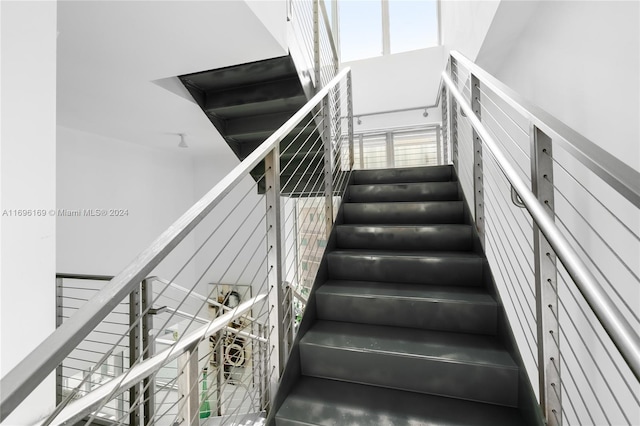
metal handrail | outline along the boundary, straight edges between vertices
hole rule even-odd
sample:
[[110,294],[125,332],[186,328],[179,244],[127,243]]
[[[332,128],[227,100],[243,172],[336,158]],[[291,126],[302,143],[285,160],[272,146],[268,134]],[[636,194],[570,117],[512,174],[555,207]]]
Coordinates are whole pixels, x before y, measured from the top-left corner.
[[335,77],[264,142],[156,239],[149,247],[142,252],[78,311],[51,334],[0,380],[0,422],[4,420],[64,359],[135,287],[139,283],[145,279],[154,269],[249,173],[258,164],[305,118],[339,82],[350,74],[350,67],[339,72]]
[[632,371],[636,378],[640,380],[640,337],[635,331],[572,247],[543,206],[519,175],[500,148],[474,113],[472,109],[445,71],[442,74],[442,79],[450,92],[456,99],[459,105],[483,141],[491,151],[498,165],[520,197],[522,201],[534,220],[553,248],[578,288]]
[[398,132],[398,133],[415,131],[428,130],[435,130],[442,125],[438,123],[428,123],[422,125],[400,126],[395,126],[379,128],[375,128],[359,131],[354,131],[354,135],[361,135],[382,134],[390,132]]
[[606,182],[635,206],[640,208],[640,173],[615,157],[547,112],[530,102],[457,51],[450,51],[451,56],[457,61],[462,64],[486,86],[496,93],[500,98],[547,134],[559,136],[554,140],[584,165]]
[[60,273],[56,273],[56,278],[69,279],[87,280],[102,281],[108,281],[113,280],[114,276],[103,275],[81,274]]
[[[218,308],[228,312],[233,310],[235,308],[231,308],[217,301],[207,297],[181,286],[176,283],[156,276],[147,277],[147,281],[156,281],[160,283],[175,289],[184,293],[189,297],[191,297],[207,303]],[[258,321],[254,318],[249,317],[248,319],[253,322],[254,321]]]
[[[119,376],[113,379],[81,398],[71,403],[61,411],[51,425],[73,424],[87,415],[99,408],[106,398],[112,398],[128,390],[132,386],[157,372],[164,366],[190,350],[201,341],[225,328],[227,324],[241,317],[257,303],[265,299],[267,295],[261,294],[241,304],[234,310],[214,319],[207,325],[203,326],[181,339],[169,348],[138,364]],[[42,426],[45,420],[37,422],[34,426]]]
[[[358,114],[357,112],[353,114],[354,118],[358,118],[377,115],[383,115],[404,112],[412,111],[433,109],[439,107],[439,94],[435,103],[431,105],[412,107],[403,108],[388,110],[372,112]],[[341,117],[346,119],[348,117]]]

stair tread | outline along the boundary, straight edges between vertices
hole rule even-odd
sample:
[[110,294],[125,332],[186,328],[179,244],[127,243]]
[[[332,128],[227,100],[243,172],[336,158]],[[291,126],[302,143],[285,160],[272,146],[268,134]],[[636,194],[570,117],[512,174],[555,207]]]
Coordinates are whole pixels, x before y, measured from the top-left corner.
[[434,250],[428,251],[398,251],[378,250],[356,249],[350,249],[340,248],[327,253],[328,256],[350,256],[373,257],[402,258],[441,258],[482,260],[484,258],[477,253],[470,251],[438,251]]
[[353,202],[382,201],[389,202],[439,200],[459,200],[458,183],[453,181],[446,181],[442,182],[420,182],[398,183],[384,183],[352,185],[349,192],[348,201]]
[[354,184],[392,183],[427,182],[434,182],[453,181],[453,168],[449,165],[442,166],[415,167],[407,168],[386,169],[366,170],[362,170],[354,171]]
[[395,426],[424,425],[459,426],[472,424],[480,426],[516,426],[524,423],[516,409],[512,408],[457,399],[365,385],[303,376],[299,380],[278,411],[276,424],[319,425],[364,425]]
[[445,362],[492,366],[499,366],[503,368],[514,369],[518,368],[514,361],[496,337],[492,336],[425,330],[419,329],[318,320],[302,338],[299,344],[338,348],[351,351],[392,354],[396,356],[431,359],[438,359]]
[[399,250],[400,251],[421,250],[468,251],[472,249],[473,237],[472,226],[464,224],[417,224],[413,225],[401,224],[345,224],[336,226],[337,247],[342,248],[355,249],[359,248]]
[[350,228],[368,230],[375,233],[378,229],[385,230],[421,230],[426,231],[434,229],[462,229],[460,228],[469,229],[473,226],[466,224],[339,224],[335,226],[338,229],[343,229]]
[[451,204],[455,205],[462,204],[462,200],[442,200],[408,201],[378,201],[356,202],[352,202],[348,200],[344,200],[346,205],[353,205],[357,206],[370,204],[371,205],[390,206],[394,205],[407,206],[439,205]]
[[416,299],[436,301],[444,301],[462,303],[497,305],[495,299],[483,289],[476,287],[424,286],[417,286],[412,284],[389,282],[334,280],[329,280],[317,289],[317,294],[329,294],[365,298],[376,298],[374,297],[401,299]]
[[412,201],[390,202],[349,202],[345,200],[343,205],[345,223],[354,224],[424,224],[447,223],[464,223],[464,206],[463,201]]

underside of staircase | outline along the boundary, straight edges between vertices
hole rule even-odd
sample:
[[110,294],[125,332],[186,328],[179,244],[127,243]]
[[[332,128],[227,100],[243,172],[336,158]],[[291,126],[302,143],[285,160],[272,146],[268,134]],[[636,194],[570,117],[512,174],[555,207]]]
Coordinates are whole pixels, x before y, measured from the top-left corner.
[[[179,76],[181,81],[238,158],[242,161],[299,110],[308,100],[291,56],[283,56],[255,62]],[[319,138],[316,123],[310,114],[281,142],[281,186],[283,194],[297,197],[303,192],[307,195],[322,191],[323,156],[322,144],[317,142]],[[251,173],[258,184],[259,193],[264,193],[264,163],[260,163]]]
[[448,166],[405,169],[354,171],[325,253],[269,419],[269,424],[279,426],[302,425],[543,425],[539,409],[525,373],[478,238],[453,168]]

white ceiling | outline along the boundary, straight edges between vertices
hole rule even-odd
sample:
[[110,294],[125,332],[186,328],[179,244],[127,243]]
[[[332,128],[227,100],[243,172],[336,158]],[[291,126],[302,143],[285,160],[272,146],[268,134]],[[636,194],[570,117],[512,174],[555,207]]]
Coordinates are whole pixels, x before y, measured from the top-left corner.
[[177,133],[186,133],[191,153],[211,152],[229,149],[202,111],[191,99],[175,76],[188,73],[217,68],[284,55],[286,51],[265,27],[244,0],[222,1],[58,1],[58,15],[57,120],[60,125],[162,149],[176,149],[180,139]]

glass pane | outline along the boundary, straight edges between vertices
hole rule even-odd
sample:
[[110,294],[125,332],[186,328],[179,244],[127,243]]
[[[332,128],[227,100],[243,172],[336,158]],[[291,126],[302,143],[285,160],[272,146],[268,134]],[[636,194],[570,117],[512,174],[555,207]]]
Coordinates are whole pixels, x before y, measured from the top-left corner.
[[438,44],[438,33],[437,0],[389,0],[390,38],[390,50],[392,54],[434,46]]
[[393,134],[395,167],[429,166],[438,164],[437,147],[437,139],[434,131],[417,131],[413,132],[406,132]]
[[363,150],[362,154],[364,162],[364,169],[378,169],[387,167],[386,134],[379,134],[377,135],[365,135],[363,138]]
[[342,62],[368,58],[382,55],[382,22],[381,1],[364,0],[362,1],[341,1],[339,8],[340,43],[341,57]]

